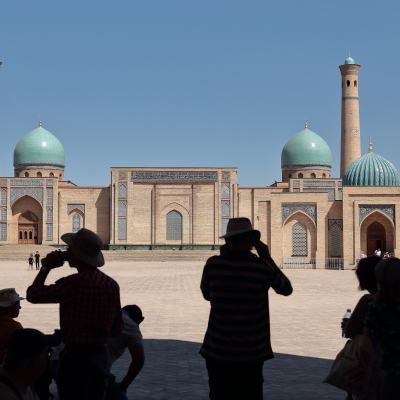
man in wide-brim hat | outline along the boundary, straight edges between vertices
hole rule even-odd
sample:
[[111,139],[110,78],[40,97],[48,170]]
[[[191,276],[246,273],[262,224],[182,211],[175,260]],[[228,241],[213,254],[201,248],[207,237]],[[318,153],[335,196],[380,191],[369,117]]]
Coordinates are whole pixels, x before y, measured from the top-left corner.
[[77,232],[65,234],[60,237],[68,246],[66,256],[70,267],[78,269],[78,273],[62,278],[52,285],[45,285],[45,281],[50,271],[64,264],[63,260],[64,252],[55,251],[47,255],[43,264],[36,278],[27,291],[27,300],[33,303],[60,303],[60,320],[61,336],[66,345],[59,362],[57,377],[57,382],[60,399],[87,399],[90,392],[90,399],[103,399],[106,387],[106,379],[109,373],[107,344],[111,336],[115,336],[121,333],[123,326],[118,283],[97,268],[104,265],[104,259],[101,250],[103,244],[99,236],[90,230],[83,228]]
[[[270,256],[268,246],[260,241],[260,231],[253,229],[249,218],[231,218],[228,223],[226,232],[222,237],[227,243],[220,248],[220,255],[209,258],[204,268],[201,283],[201,290],[204,297],[211,305],[208,326],[200,353],[206,360],[206,365],[209,375],[210,399],[251,400],[262,399],[263,385],[262,369],[264,361],[273,358],[270,337],[268,292],[271,287],[279,294],[286,296],[292,294],[292,287],[289,280],[277,266]],[[259,257],[251,252],[253,246],[257,250]]]

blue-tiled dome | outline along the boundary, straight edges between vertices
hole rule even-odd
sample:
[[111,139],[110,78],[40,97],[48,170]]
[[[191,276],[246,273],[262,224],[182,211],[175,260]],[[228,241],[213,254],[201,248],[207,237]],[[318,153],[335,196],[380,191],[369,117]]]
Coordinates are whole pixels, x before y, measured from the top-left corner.
[[39,128],[35,129],[24,136],[17,144],[14,151],[14,158],[13,162],[14,168],[41,168],[64,169],[65,165],[65,154],[63,146],[59,140],[55,136],[45,129],[40,124]]
[[400,182],[397,170],[392,163],[382,157],[371,152],[369,152],[352,163],[345,172],[342,182],[343,186],[396,186],[400,185]]
[[281,166],[282,170],[309,169],[320,169],[331,170],[332,158],[330,149],[327,143],[318,135],[310,130],[306,128],[295,135],[286,143],[282,151],[281,158]]

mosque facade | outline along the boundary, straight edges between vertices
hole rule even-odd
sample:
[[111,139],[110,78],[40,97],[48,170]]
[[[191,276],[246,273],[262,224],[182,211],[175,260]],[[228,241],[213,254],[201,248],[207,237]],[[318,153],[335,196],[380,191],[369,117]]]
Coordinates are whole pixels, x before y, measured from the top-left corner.
[[358,90],[359,67],[350,56],[340,68],[342,89],[341,159],[340,178],[331,177],[332,158],[330,148],[322,138],[307,127],[292,137],[283,148],[281,158],[282,180],[268,187],[241,187],[237,185],[237,168],[133,168],[111,167],[111,184],[106,187],[78,186],[64,179],[65,155],[63,146],[56,137],[41,126],[25,135],[17,144],[14,151],[14,177],[0,177],[1,196],[0,244],[46,244],[60,247],[62,234],[85,227],[96,232],[110,250],[214,249],[224,242],[219,237],[224,234],[229,217],[249,217],[255,229],[261,230],[262,240],[267,243],[277,264],[283,266],[298,262],[323,263],[358,259],[361,252],[372,256],[377,248],[399,256],[400,240],[397,236],[396,210],[400,209],[400,181],[395,167],[388,161],[373,153],[371,143],[368,154],[361,156]]

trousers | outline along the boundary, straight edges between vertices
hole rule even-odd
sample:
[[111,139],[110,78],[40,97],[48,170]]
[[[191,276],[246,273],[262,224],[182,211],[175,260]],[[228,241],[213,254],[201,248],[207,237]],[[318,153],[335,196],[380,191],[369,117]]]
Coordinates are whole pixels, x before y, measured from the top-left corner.
[[210,389],[209,396],[210,400],[263,400],[263,376],[262,372],[263,366],[263,362],[236,364],[219,363],[214,361],[206,360],[206,365],[209,377],[209,385]]

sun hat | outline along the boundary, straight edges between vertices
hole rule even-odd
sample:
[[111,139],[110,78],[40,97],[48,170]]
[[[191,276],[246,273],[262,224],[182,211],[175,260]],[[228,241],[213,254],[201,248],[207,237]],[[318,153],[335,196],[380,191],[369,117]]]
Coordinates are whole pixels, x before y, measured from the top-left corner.
[[31,357],[38,353],[41,350],[46,347],[53,347],[58,346],[61,342],[61,337],[58,335],[46,335],[36,329],[26,328],[27,329],[22,328],[14,331],[11,335],[6,348],[6,356],[15,357],[21,359]]
[[83,228],[75,233],[68,233],[61,236],[61,238],[64,242],[68,244],[70,250],[79,260],[83,261],[92,266],[99,267],[103,266],[105,262],[101,250],[103,243],[99,236],[90,230]]
[[375,277],[378,282],[384,282],[390,285],[394,284],[400,277],[400,259],[393,257],[384,259],[378,263],[375,269]]
[[239,217],[241,218],[233,218],[229,219],[227,227],[226,234],[222,236],[219,237],[222,238],[227,238],[244,233],[251,232],[255,234],[255,236],[258,236],[257,241],[259,240],[261,235],[260,231],[256,230],[253,229],[251,223],[249,219],[244,217]]
[[20,300],[24,300],[25,298],[19,296],[15,289],[16,288],[8,288],[0,290],[0,306],[3,307],[7,307],[11,306],[15,303]]

